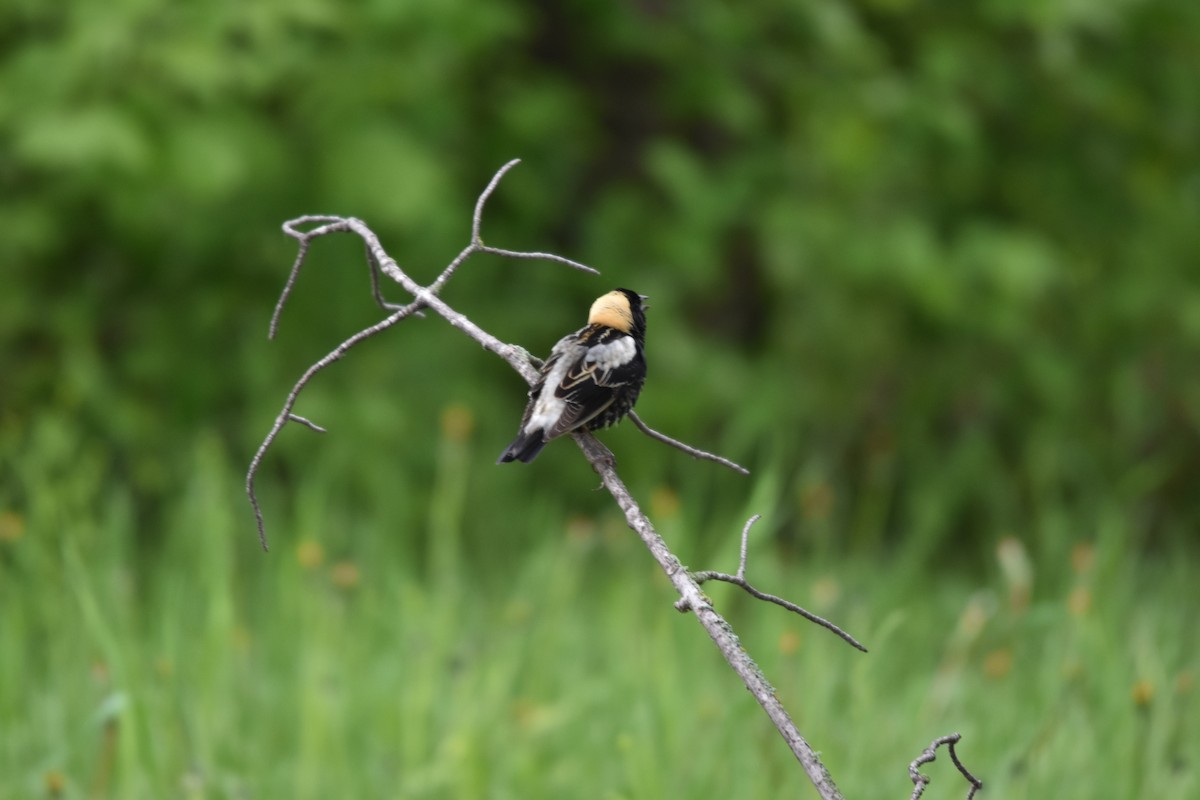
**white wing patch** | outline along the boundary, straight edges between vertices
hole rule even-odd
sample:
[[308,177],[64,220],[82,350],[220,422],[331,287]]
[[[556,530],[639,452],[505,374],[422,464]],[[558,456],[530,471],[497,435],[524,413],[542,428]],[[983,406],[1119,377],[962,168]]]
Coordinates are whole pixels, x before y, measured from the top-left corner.
[[557,395],[557,390],[566,380],[569,373],[579,372],[575,368],[581,364],[591,374],[585,379],[593,380],[627,364],[637,356],[637,346],[633,337],[625,335],[603,344],[594,345],[586,350],[575,342],[575,334],[561,339],[552,350],[551,357],[558,356],[549,373],[544,376],[542,390],[533,402],[533,407],[523,432],[528,435],[540,430],[544,433],[553,429],[558,423],[567,409],[567,401]]
[[606,372],[624,365],[633,359],[636,354],[636,345],[634,339],[630,336],[621,336],[611,342],[593,346],[587,351],[586,362],[595,363],[600,371]]
[[[523,430],[527,435],[539,429],[543,431],[549,431],[561,417],[566,405],[564,400],[556,396],[555,389],[563,380],[573,360],[567,358],[560,358],[545,377],[542,390],[536,400],[528,422]],[[560,342],[553,350],[558,351],[564,342]]]

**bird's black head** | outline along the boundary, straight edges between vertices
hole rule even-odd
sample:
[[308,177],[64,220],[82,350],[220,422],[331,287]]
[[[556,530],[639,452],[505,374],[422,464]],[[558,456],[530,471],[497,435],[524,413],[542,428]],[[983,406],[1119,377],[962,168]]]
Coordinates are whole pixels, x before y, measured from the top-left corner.
[[640,341],[644,339],[646,328],[646,320],[645,311],[648,307],[647,297],[628,289],[618,288],[617,291],[624,295],[629,304],[630,310],[633,320],[633,326],[632,335]]

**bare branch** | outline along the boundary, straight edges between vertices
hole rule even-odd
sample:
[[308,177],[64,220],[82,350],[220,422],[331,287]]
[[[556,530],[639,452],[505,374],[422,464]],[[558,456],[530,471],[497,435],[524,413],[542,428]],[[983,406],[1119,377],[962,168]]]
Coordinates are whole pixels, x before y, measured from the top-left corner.
[[[760,591],[749,583],[745,577],[749,531],[753,524],[760,519],[761,515],[755,514],[745,524],[742,533],[739,567],[735,575],[714,571],[704,571],[692,573],[693,580],[699,585],[711,580],[715,580],[730,583],[738,586],[757,599],[776,604],[834,633],[851,645],[864,653],[869,651],[858,640],[835,624],[785,599]],[[677,609],[684,612],[691,610],[682,599],[676,603]]]
[[517,251],[487,246],[481,246],[480,252],[514,259],[537,260],[545,260],[562,264],[583,272],[599,275],[599,271],[581,263],[564,257],[549,253],[534,251]]
[[514,251],[486,246],[481,243],[476,243],[468,246],[451,262],[428,288],[431,293],[438,294],[444,286],[457,270],[469,257],[478,253],[492,254],[515,259],[536,260],[545,260],[565,265],[577,270],[596,275],[600,274],[598,270],[575,261],[547,253]]
[[943,745],[947,745],[952,762],[971,786],[966,799],[971,800],[979,790],[983,789],[983,783],[969,772],[958,758],[955,747],[962,737],[959,733],[953,733],[936,739],[909,766],[909,772],[914,788],[910,800],[919,800],[931,778],[920,773],[919,769],[921,765],[933,762],[936,758],[936,750]]
[[[251,461],[246,478],[246,491],[255,514],[260,541],[265,551],[269,548],[265,526],[255,489],[255,480],[265,454],[288,421],[297,422],[318,431],[324,429],[294,413],[293,409],[301,391],[318,372],[341,357],[354,345],[388,328],[410,315],[423,315],[423,310],[429,308],[507,362],[531,384],[535,381],[540,363],[522,348],[502,342],[481,329],[467,318],[444,303],[437,295],[456,269],[474,253],[485,252],[520,258],[542,258],[595,274],[596,270],[560,256],[502,250],[483,245],[480,233],[483,208],[501,179],[520,160],[512,160],[499,169],[478,198],[472,223],[471,243],[458,254],[430,287],[423,287],[405,273],[385,251],[374,232],[359,219],[326,215],[306,215],[285,222],[282,227],[286,235],[299,241],[298,251],[283,289],[274,309],[269,328],[269,338],[275,338],[283,309],[292,292],[313,240],[321,236],[339,232],[352,232],[362,238],[371,272],[372,294],[378,305],[391,312],[387,318],[351,336],[305,372],[292,388],[281,411]],[[378,279],[380,273],[385,274],[413,296],[414,301],[405,305],[392,304],[383,298]],[[317,227],[304,230],[309,224]]]
[[255,490],[255,479],[263,457],[287,422],[294,421],[324,433],[324,429],[292,411],[301,391],[318,372],[338,360],[354,345],[383,331],[420,309],[421,305],[418,301],[401,308],[384,320],[353,335],[309,368],[294,385],[274,423],[253,457],[246,477],[246,491],[255,514],[260,542],[264,552],[269,549],[262,512]]
[[[269,326],[268,339],[274,339],[277,331],[280,317],[284,306],[292,291],[312,240],[317,237],[341,229],[342,218],[324,215],[307,215],[285,222],[282,227],[285,233],[299,241],[299,248],[291,270],[273,312]],[[298,230],[299,226],[313,223],[324,223],[319,227],[307,232]]]
[[483,247],[481,232],[482,216],[485,204],[492,194],[500,181],[513,167],[520,163],[520,159],[512,159],[501,167],[494,175],[480,195],[475,206],[473,217],[471,233],[471,245]]
[[745,575],[748,550],[748,538],[751,527],[761,518],[761,514],[754,514],[748,519],[743,528],[741,535],[739,566],[736,575],[737,578],[744,579]]
[[627,415],[643,433],[652,438],[676,448],[698,459],[709,460],[718,463],[744,475],[750,475],[749,470],[734,462],[725,458],[690,446],[678,440],[674,439],[651,428],[635,413],[631,411]]
[[731,667],[739,676],[772,721],[812,782],[822,800],[839,800],[842,796],[817,754],[800,733],[761,670],[741,645],[728,622],[715,611],[693,577],[666,545],[617,474],[607,450],[591,433],[576,432],[573,437],[624,513],[629,527],[637,533],[681,596],[678,606],[692,611]]
[[[371,249],[364,244],[364,249],[366,258],[370,267],[370,274],[372,294],[376,302],[383,310],[391,312],[401,308],[399,304],[392,303],[388,301],[383,297],[379,279],[381,274],[381,270],[380,266],[373,256]],[[424,317],[423,311],[416,311],[415,315]]]
[[[499,340],[441,300],[439,293],[456,270],[473,254],[486,253],[520,259],[542,259],[594,273],[590,267],[553,254],[504,250],[483,245],[481,234],[483,208],[504,175],[519,162],[514,159],[499,169],[478,198],[472,219],[471,240],[430,285],[424,287],[409,276],[385,251],[374,232],[359,219],[327,216],[305,216],[284,223],[284,231],[299,242],[299,250],[272,317],[270,335],[275,335],[281,313],[295,283],[313,238],[337,232],[349,232],[362,239],[372,271],[372,293],[377,303],[391,312],[387,318],[351,336],[308,369],[294,385],[269,432],[252,458],[245,485],[256,519],[261,545],[268,549],[262,511],[255,492],[255,479],[266,452],[289,421],[320,431],[324,429],[293,411],[299,394],[318,372],[342,357],[351,347],[408,317],[430,310],[485,348],[499,356],[531,384],[537,379],[540,361],[520,347]],[[838,627],[781,598],[758,591],[745,578],[749,531],[759,515],[752,517],[743,528],[739,566],[736,576],[717,572],[690,573],[666,545],[617,474],[613,456],[590,432],[576,431],[572,436],[623,512],[630,528],[637,533],[681,596],[677,608],[691,611],[767,714],[809,776],[822,800],[837,800],[841,795],[821,760],[796,727],[760,669],[742,647],[728,622],[715,611],[700,587],[706,580],[719,580],[737,584],[753,596],[777,604],[831,630],[859,649],[866,649]],[[714,461],[745,475],[749,471],[734,462],[689,446],[649,428],[636,414],[629,415],[643,433],[698,458]],[[379,290],[379,274],[386,275],[414,298],[401,307],[385,301]],[[305,225],[317,225],[312,230],[300,230]]]
[[293,413],[288,413],[288,419],[303,425],[319,433],[326,433],[327,431],[324,427],[320,426],[304,417]]
[[[298,240],[310,240],[342,229],[346,218],[333,215],[304,215],[287,221],[281,227],[287,235]],[[298,230],[302,226],[316,223],[322,223],[319,227],[306,231]]]
[[520,159],[513,159],[500,168],[485,188],[476,202],[472,222],[470,244],[452,261],[428,288],[434,294],[438,294],[450,278],[467,258],[476,253],[485,253],[517,259],[536,260],[546,260],[566,265],[572,268],[592,274],[599,275],[599,271],[578,262],[550,253],[516,251],[492,247],[485,245],[481,235],[482,216],[485,205],[500,181],[513,167],[520,163]]
[[[548,253],[515,251],[487,246],[483,242],[481,232],[482,214],[486,203],[494,191],[499,182],[509,170],[520,163],[520,159],[513,159],[500,168],[481,194],[476,204],[473,217],[471,236],[471,247],[478,251],[511,258],[548,260],[566,265],[575,269],[598,275],[598,271],[590,267],[555,254]],[[439,277],[440,284],[445,282]]]

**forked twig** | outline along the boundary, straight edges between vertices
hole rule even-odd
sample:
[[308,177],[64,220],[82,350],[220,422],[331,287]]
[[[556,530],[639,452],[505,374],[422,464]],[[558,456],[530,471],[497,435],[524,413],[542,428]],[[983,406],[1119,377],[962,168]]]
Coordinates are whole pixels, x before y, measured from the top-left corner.
[[[755,513],[745,524],[742,531],[739,566],[735,575],[714,571],[692,572],[692,577],[699,586],[710,580],[721,581],[737,585],[755,598],[776,604],[834,633],[851,645],[864,653],[869,651],[858,640],[835,624],[783,598],[760,591],[749,583],[745,577],[748,547],[748,537],[751,527],[762,517]],[[678,610],[685,612],[690,610],[682,599],[675,604]]]
[[384,320],[353,335],[306,370],[290,391],[274,423],[253,457],[246,478],[246,490],[256,518],[260,543],[264,551],[269,550],[264,520],[255,489],[255,479],[265,453],[289,421],[296,422],[318,432],[325,432],[324,428],[292,411],[302,389],[319,372],[339,359],[354,345],[390,327],[420,309],[420,303],[413,303],[399,309]]
[[514,167],[520,163],[520,159],[513,159],[501,167],[486,186],[476,203],[472,219],[471,242],[443,271],[429,288],[432,293],[437,294],[467,258],[476,253],[484,253],[516,259],[537,260],[545,260],[566,265],[577,270],[599,275],[598,270],[567,258],[551,253],[519,251],[492,247],[484,244],[481,233],[482,216],[485,205],[503,177]]
[[909,766],[909,776],[915,786],[910,800],[919,800],[931,778],[920,773],[919,769],[921,765],[933,762],[936,758],[936,750],[944,744],[948,747],[951,760],[959,771],[971,786],[966,799],[971,800],[979,790],[983,788],[983,782],[972,775],[961,762],[958,758],[955,747],[962,737],[957,732],[936,739]]

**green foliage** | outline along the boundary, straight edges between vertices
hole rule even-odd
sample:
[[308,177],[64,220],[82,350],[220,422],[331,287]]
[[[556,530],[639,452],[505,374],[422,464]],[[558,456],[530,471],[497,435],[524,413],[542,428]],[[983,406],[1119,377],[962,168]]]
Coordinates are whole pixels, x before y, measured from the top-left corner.
[[[1038,493],[1113,494],[1141,509],[1140,541],[1182,536],[1200,522],[1194,491],[1200,332],[1196,179],[1200,125],[1191,88],[1200,19],[1189,3],[1158,2],[1091,7],[1038,3],[941,8],[919,3],[811,3],[628,9],[580,4],[538,10],[511,2],[339,6],[322,0],[192,8],[131,0],[97,9],[83,3],[6,6],[0,111],[6,229],[0,249],[10,280],[0,299],[0,341],[7,366],[0,404],[24,423],[43,410],[87,417],[149,513],[180,477],[164,443],[197,426],[219,428],[239,452],[249,451],[266,412],[298,368],[373,317],[357,247],[321,243],[274,348],[260,340],[270,303],[292,253],[277,224],[299,213],[321,211],[362,216],[414,274],[430,275],[464,244],[471,200],[495,167],[516,154],[527,160],[499,191],[485,224],[490,242],[560,251],[603,269],[600,283],[543,265],[476,263],[450,289],[450,299],[504,337],[544,350],[601,288],[626,283],[654,296],[647,416],[670,430],[755,463],[777,463],[788,480],[827,481],[840,527],[854,529],[858,497],[886,494],[860,543],[926,538],[990,544],[989,530],[1028,530]],[[379,365],[328,377],[426,422],[453,398],[484,397],[472,409],[500,447],[519,404],[519,387],[453,335],[405,330],[374,346]],[[426,471],[426,446],[363,454]],[[920,496],[950,492],[955,506],[935,521],[922,513]],[[433,398],[409,390],[428,363],[440,365]],[[804,540],[812,530],[797,517],[782,532]]]
[[[29,646],[0,648],[2,718],[30,721],[1,744],[0,796],[38,794],[42,774],[62,769],[79,795],[102,775],[125,795],[202,794],[471,796],[537,796],[588,781],[615,796],[662,796],[667,781],[690,780],[694,795],[761,779],[763,795],[796,778],[782,753],[765,770],[745,739],[755,709],[727,707],[730,685],[690,629],[643,612],[666,601],[569,442],[552,447],[529,469],[492,468],[518,417],[525,389],[511,371],[436,319],[413,320],[357,348],[305,391],[297,411],[330,428],[327,437],[289,427],[265,463],[259,484],[279,558],[257,559],[239,475],[297,375],[351,333],[378,320],[358,242],[323,240],[313,250],[274,343],[264,340],[268,316],[295,251],[278,224],[304,212],[360,216],[413,275],[430,278],[466,243],[473,200],[497,167],[519,156],[483,220],[489,244],[559,252],[603,270],[599,281],[552,265],[485,259],[465,265],[444,297],[497,336],[543,353],[605,288],[628,285],[650,295],[649,382],[638,409],[653,426],[749,465],[745,481],[651,443],[626,426],[605,435],[632,489],[697,566],[732,557],[743,518],[762,512],[759,568],[800,600],[827,575],[856,599],[836,609],[886,657],[848,668],[836,646],[768,664],[804,677],[791,687],[816,730],[847,737],[830,764],[853,795],[877,795],[883,768],[913,757],[912,720],[929,722],[929,737],[961,726],[983,752],[982,773],[1018,791],[1066,797],[1091,765],[1130,766],[1108,784],[1173,796],[1195,791],[1195,765],[1171,755],[1190,734],[1170,677],[1198,668],[1190,637],[1168,610],[1195,604],[1181,569],[1194,555],[1200,461],[1200,234],[1200,105],[1195,101],[1200,6],[1178,0],[937,4],[898,0],[660,4],[473,2],[336,4],[329,0],[181,5],[152,0],[13,2],[0,6],[0,368],[0,612],[7,638]],[[1017,541],[1039,577],[1033,607],[1008,619],[994,603],[980,641],[944,663],[945,630],[996,579],[996,549]],[[1095,610],[1083,618],[1062,615],[1077,547],[1096,547]],[[757,607],[737,620],[771,649],[773,617]],[[987,678],[983,647],[1013,654],[1011,677]],[[1127,700],[1139,679],[1165,697],[1135,710]],[[327,561],[306,568],[293,557],[299,543],[317,543]],[[336,586],[330,562],[359,568],[358,589]],[[587,543],[549,544],[565,526]],[[533,658],[504,637],[543,643]],[[811,711],[809,681],[829,683]]]
[[[488,569],[472,568],[459,539],[483,522],[458,500],[494,468],[478,457],[476,439],[449,425],[435,445],[440,470],[428,498],[392,498],[394,486],[361,487],[360,504],[337,492],[339,464],[317,463],[287,510],[273,512],[279,534],[271,555],[255,557],[237,484],[241,466],[212,434],[197,435],[181,453],[189,475],[151,541],[138,533],[133,495],[104,487],[105,454],[69,429],[44,421],[25,433],[3,432],[26,469],[2,491],[23,497],[27,516],[0,515],[0,624],[10,645],[0,649],[0,716],[17,722],[0,739],[0,797],[290,797],[579,798],[811,796],[811,789],[786,747],[692,619],[672,611],[673,591],[613,511],[579,512],[567,499],[532,494],[519,524],[539,531],[515,556],[493,542]],[[1200,598],[1187,558],[1138,559],[1119,536],[1102,534],[1025,572],[1015,539],[979,579],[874,556],[794,558],[760,536],[752,542],[750,578],[844,624],[872,648],[860,654],[829,633],[721,584],[707,586],[849,798],[908,794],[907,764],[935,735],[962,732],[961,754],[995,797],[1193,796],[1199,787],[1197,653],[1190,614]],[[706,554],[690,534],[705,525],[694,507],[660,490],[649,499],[664,534],[690,562],[732,567],[739,549],[736,530]],[[965,793],[947,758],[927,767],[939,797]],[[414,517],[410,525],[392,514],[403,503]]]

